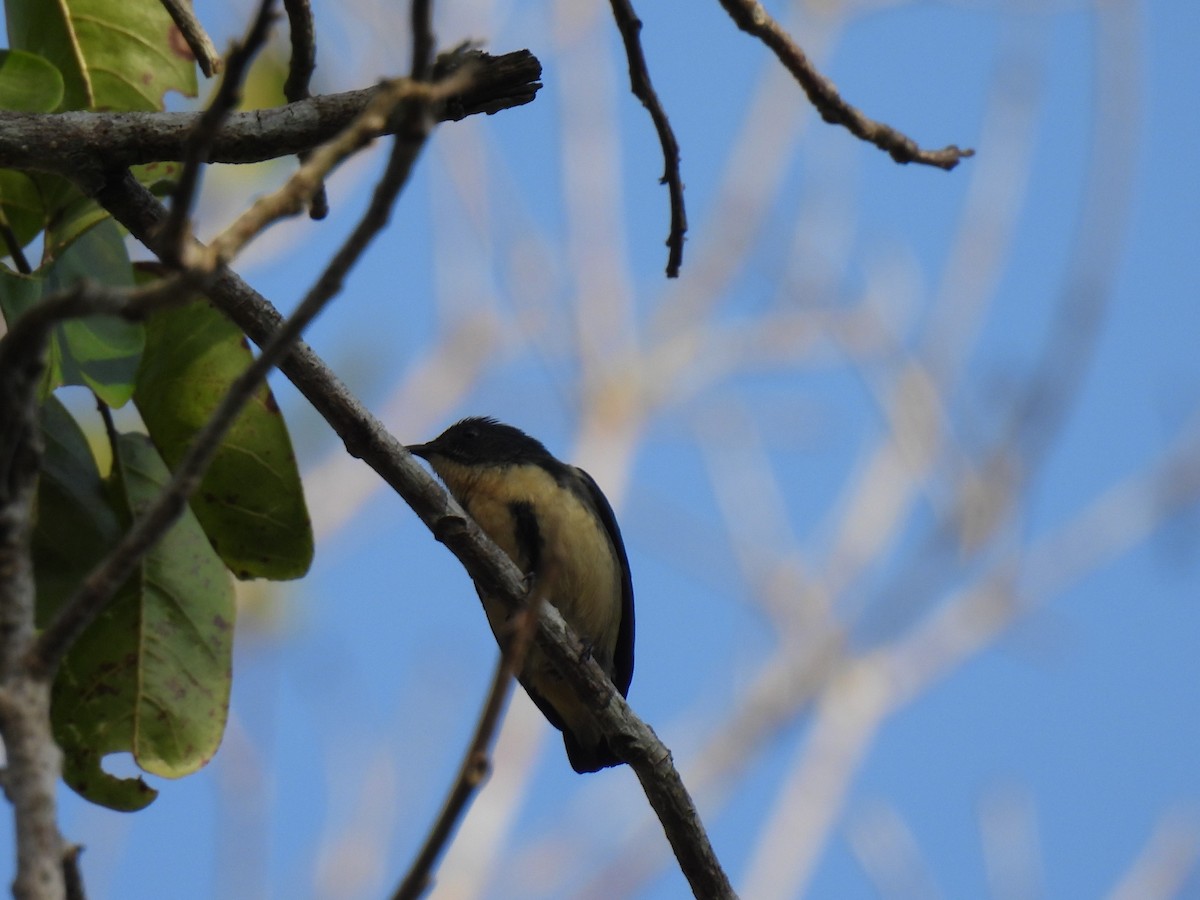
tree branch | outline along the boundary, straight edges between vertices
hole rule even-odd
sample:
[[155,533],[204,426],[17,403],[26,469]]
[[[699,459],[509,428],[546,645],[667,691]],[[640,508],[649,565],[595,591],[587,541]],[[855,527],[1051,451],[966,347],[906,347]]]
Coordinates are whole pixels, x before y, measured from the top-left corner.
[[[31,171],[51,171],[73,179],[92,194],[102,187],[110,171],[139,164],[184,158],[186,142],[202,113],[102,113],[79,111],[54,114],[31,114],[0,111],[0,167]],[[274,108],[232,114],[217,133],[203,161],[213,163],[251,163],[302,153],[330,140],[360,114],[380,88],[372,88],[320,96]],[[461,63],[474,65],[471,85],[461,93],[448,99],[437,115],[438,121],[457,121],[470,115],[496,112],[531,102],[540,88],[541,64],[529,51],[522,50],[495,57],[477,50],[461,53]]]
[[938,150],[923,150],[915,141],[888,125],[871,119],[843,99],[832,82],[818,71],[798,44],[767,11],[759,0],[720,0],[721,4],[739,28],[762,41],[772,51],[794,77],[825,121],[844,126],[854,135],[888,152],[896,162],[925,164],[948,170],[955,168],[963,158],[973,156],[975,151],[951,145]]
[[463,758],[457,775],[440,812],[425,841],[399,886],[392,896],[392,900],[418,900],[432,884],[434,869],[471,800],[482,785],[491,767],[488,751],[512,687],[514,671],[503,653],[498,660],[496,670],[476,728]]
[[413,43],[410,77],[415,81],[428,80],[433,72],[435,37],[432,30],[432,0],[411,0],[411,28]]
[[50,681],[32,675],[21,661],[35,634],[36,596],[31,551],[33,512],[42,449],[38,398],[48,329],[27,329],[21,333],[11,332],[0,340],[0,498],[0,731],[4,752],[3,787],[15,813],[16,871],[12,892],[18,900],[36,900],[63,896],[63,843],[57,826],[56,795],[60,756],[50,730]]

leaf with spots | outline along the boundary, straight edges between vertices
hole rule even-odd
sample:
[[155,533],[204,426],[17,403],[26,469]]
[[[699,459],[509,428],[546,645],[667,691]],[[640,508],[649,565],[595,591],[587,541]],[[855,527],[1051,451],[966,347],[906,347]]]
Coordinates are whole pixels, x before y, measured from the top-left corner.
[[[264,384],[256,391],[219,448],[191,505],[218,554],[237,577],[282,580],[301,577],[312,563],[313,537],[299,474],[285,422],[268,387]],[[146,323],[147,342],[133,397],[151,437],[170,467],[181,459],[198,429],[207,421],[235,380],[253,359],[240,331],[205,301],[196,301],[154,314]]]
[[[86,799],[115,809],[134,810],[148,805],[158,793],[139,778],[121,778],[104,771],[100,762],[109,754],[129,752],[143,772],[174,779],[196,771],[211,759],[222,739],[228,708],[235,606],[231,580],[191,513],[186,510],[180,520],[166,532],[112,602],[67,654],[53,687],[52,714],[55,736],[64,754],[63,779]],[[132,520],[155,498],[170,476],[165,465],[145,435],[119,435],[108,486],[112,499]]]
[[184,40],[159,0],[4,0],[11,49],[26,51],[45,57],[62,75],[63,91],[62,109],[162,110],[164,94],[171,89],[193,97],[197,89],[195,62]]

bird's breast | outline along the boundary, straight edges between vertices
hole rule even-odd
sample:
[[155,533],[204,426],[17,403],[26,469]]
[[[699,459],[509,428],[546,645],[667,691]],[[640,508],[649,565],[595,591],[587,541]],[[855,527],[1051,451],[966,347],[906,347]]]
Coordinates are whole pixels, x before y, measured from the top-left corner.
[[556,606],[575,631],[592,646],[606,669],[610,668],[622,610],[622,575],[618,558],[609,536],[592,508],[575,492],[558,482],[549,472],[538,466],[515,466],[477,471],[451,463],[438,472],[472,517],[521,570],[534,576],[534,590]]

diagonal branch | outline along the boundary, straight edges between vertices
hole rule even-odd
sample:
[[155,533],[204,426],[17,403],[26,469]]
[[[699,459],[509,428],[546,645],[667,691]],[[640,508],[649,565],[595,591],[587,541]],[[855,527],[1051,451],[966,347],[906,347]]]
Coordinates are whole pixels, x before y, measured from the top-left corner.
[[488,751],[517,674],[522,668],[538,622],[536,610],[527,609],[513,620],[512,638],[500,654],[490,688],[472,738],[460,766],[459,772],[442,808],[421,849],[391,900],[416,900],[424,894],[432,882],[434,868],[474,795],[484,781],[490,767]]
[[210,78],[222,69],[222,61],[211,39],[196,16],[192,8],[191,0],[159,0],[170,15],[192,52],[204,75]]
[[888,125],[871,119],[841,97],[834,84],[817,70],[803,50],[779,23],[768,12],[759,0],[720,0],[721,4],[739,28],[762,41],[772,51],[794,77],[825,121],[844,126],[854,135],[888,152],[896,162],[925,164],[948,170],[955,168],[962,159],[974,155],[974,151],[952,145],[936,150],[925,150],[910,138]]

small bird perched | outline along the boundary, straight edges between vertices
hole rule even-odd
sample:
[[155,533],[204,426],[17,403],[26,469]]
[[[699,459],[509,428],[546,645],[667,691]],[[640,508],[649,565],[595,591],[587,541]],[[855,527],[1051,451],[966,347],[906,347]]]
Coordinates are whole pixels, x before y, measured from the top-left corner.
[[[540,442],[514,427],[483,417],[470,417],[456,423],[431,442],[407,446],[408,451],[427,460],[465,510],[532,582],[531,596],[544,599],[556,607],[624,697],[631,682],[634,663],[634,616],[632,582],[626,552],[612,508],[594,480],[583,470],[557,460]],[[592,772],[621,763],[574,692],[536,645],[530,647],[519,681],[553,727],[562,731],[569,760],[576,773]],[[494,634],[502,644],[509,615],[504,605],[479,593]]]

